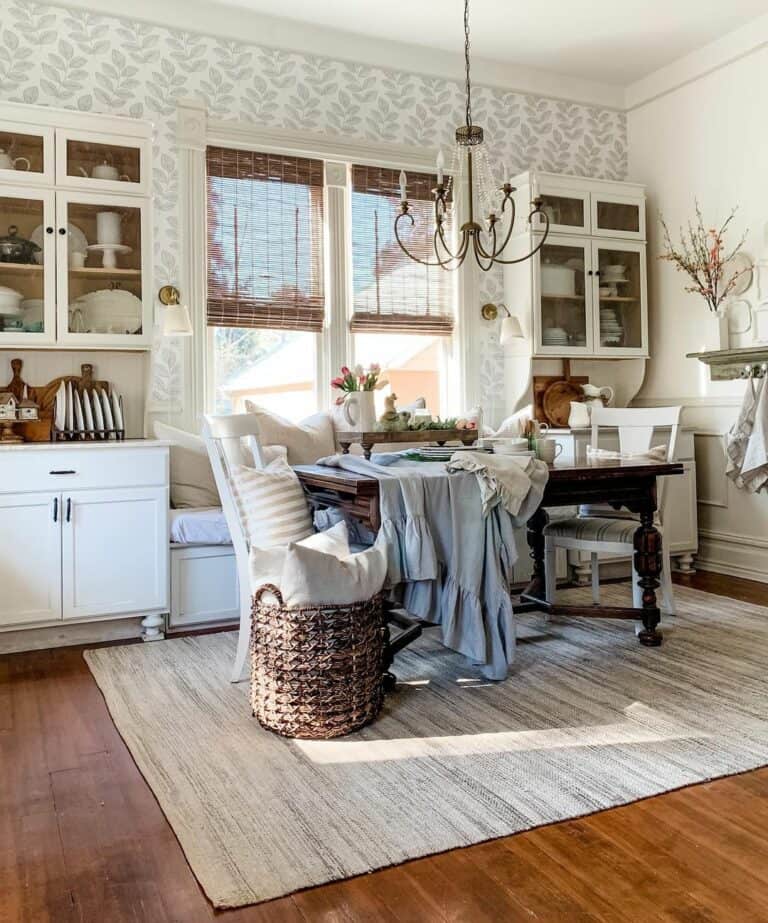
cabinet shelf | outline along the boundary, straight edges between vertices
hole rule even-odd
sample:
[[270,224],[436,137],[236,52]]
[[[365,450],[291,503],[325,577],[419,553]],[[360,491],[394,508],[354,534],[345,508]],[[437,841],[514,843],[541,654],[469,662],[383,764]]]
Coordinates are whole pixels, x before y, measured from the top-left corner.
[[7,273],[28,275],[41,274],[43,271],[43,266],[39,264],[28,264],[9,262],[0,262],[0,275]]
[[110,277],[133,278],[140,278],[142,273],[140,269],[117,268],[89,267],[81,268],[69,268],[69,274],[73,277]]
[[598,296],[601,303],[607,302],[614,303],[636,303],[641,300],[639,297],[623,296]]
[[585,295],[579,295],[575,294],[571,295],[543,294],[541,296],[542,300],[564,300],[585,301]]

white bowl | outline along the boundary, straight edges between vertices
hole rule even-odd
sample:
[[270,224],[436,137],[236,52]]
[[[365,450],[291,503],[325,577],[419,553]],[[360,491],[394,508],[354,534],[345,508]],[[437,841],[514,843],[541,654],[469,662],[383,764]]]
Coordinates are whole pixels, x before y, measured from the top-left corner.
[[118,289],[112,290],[106,289],[92,292],[81,296],[71,303],[70,309],[81,309],[85,328],[93,332],[106,333],[116,333],[135,332],[141,327],[142,317],[142,302],[133,293]]
[[0,286],[0,316],[13,316],[21,314],[21,308],[20,306],[23,296],[17,291],[5,286]]

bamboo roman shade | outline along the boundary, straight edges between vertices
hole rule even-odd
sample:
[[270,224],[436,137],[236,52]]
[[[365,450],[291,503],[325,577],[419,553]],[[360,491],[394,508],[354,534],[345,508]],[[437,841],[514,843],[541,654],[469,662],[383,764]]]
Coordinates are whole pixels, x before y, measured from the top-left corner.
[[323,241],[323,201],[324,167],[323,161],[209,146],[207,153],[208,284],[207,325],[311,331],[320,332],[324,322]]
[[[438,267],[426,267],[412,260],[399,248],[393,229],[395,219],[400,210],[399,171],[369,166],[353,166],[351,207],[354,310],[351,326],[354,332],[374,332],[449,335],[453,328],[453,314],[455,274]],[[408,172],[407,192],[410,210],[415,222],[411,229],[407,221],[401,222],[401,237],[412,253],[420,258],[434,262],[433,238],[435,223],[432,191],[437,183],[436,176]]]

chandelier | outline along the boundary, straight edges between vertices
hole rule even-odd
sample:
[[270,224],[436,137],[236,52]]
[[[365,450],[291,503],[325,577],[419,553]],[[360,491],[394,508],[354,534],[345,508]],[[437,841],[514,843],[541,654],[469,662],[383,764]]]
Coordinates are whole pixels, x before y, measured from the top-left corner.
[[[441,149],[437,157],[437,187],[433,189],[435,225],[433,237],[434,259],[424,259],[410,252],[401,237],[401,223],[406,222],[406,229],[414,228],[415,220],[409,209],[406,174],[402,169],[399,176],[400,194],[400,212],[395,219],[394,232],[399,246],[410,259],[427,266],[438,266],[447,270],[459,269],[471,249],[481,270],[488,272],[495,264],[506,265],[524,262],[541,249],[549,232],[549,217],[542,210],[542,198],[534,199],[526,221],[530,225],[536,215],[543,224],[543,232],[535,247],[525,255],[512,259],[501,258],[514,232],[515,213],[514,189],[506,177],[500,186],[495,183],[484,144],[483,128],[472,123],[470,65],[469,1],[464,1],[466,116],[465,124],[457,128],[455,134],[456,144],[447,183],[444,176],[445,160]],[[452,186],[466,189],[465,206],[468,218],[459,229],[458,240],[450,245],[446,228],[452,212],[450,193]],[[484,214],[481,224],[475,217],[475,171],[479,177],[477,202]]]

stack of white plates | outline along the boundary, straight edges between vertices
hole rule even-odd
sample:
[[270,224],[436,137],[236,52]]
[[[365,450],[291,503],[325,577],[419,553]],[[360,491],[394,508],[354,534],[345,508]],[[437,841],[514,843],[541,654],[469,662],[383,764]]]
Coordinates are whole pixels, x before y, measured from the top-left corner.
[[542,337],[544,346],[568,346],[569,342],[568,334],[566,330],[560,327],[543,328]]
[[611,308],[602,308],[600,317],[601,341],[603,345],[611,345],[620,344],[623,338],[624,333],[624,329],[622,325],[619,321],[615,310]]
[[420,446],[410,451],[415,455],[431,461],[449,461],[452,456],[458,452],[474,451],[485,452],[489,452],[492,450],[475,445],[467,446],[451,446],[448,445],[444,446]]

